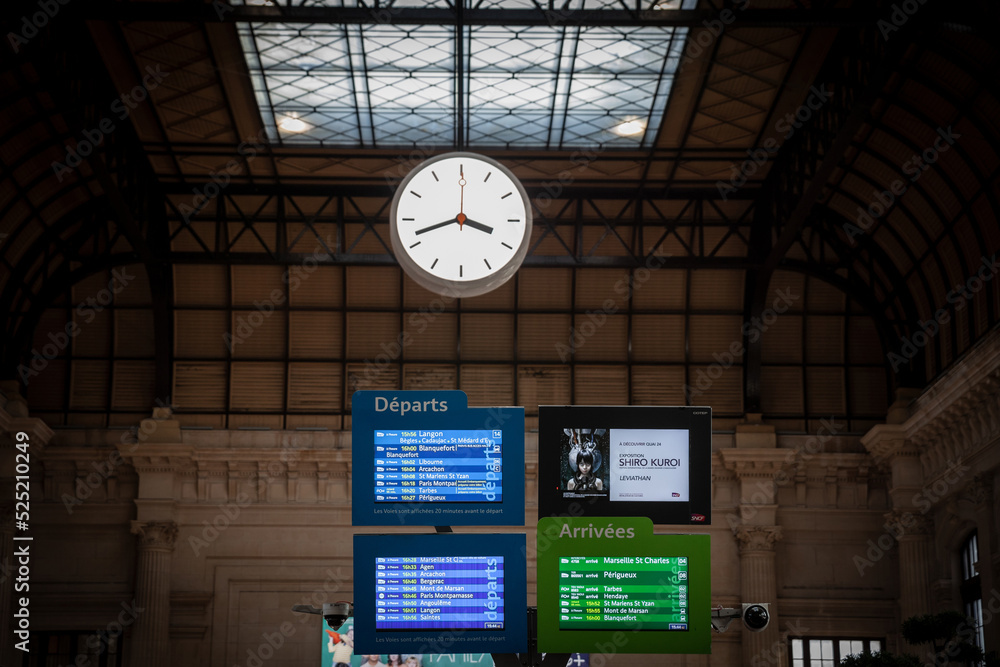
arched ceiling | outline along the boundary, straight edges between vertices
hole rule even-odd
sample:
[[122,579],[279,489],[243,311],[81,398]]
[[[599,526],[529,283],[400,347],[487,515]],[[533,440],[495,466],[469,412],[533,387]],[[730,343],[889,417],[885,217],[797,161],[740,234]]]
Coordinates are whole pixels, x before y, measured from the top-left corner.
[[[579,363],[625,363],[625,402],[638,400],[642,358],[632,353],[648,317],[676,316],[683,348],[654,362],[681,370],[669,386],[686,386],[713,362],[710,346],[740,339],[740,325],[764,314],[777,291],[794,284],[807,299],[798,315],[747,344],[724,414],[761,411],[802,426],[828,409],[863,421],[883,410],[893,387],[925,385],[996,326],[1000,304],[992,257],[1000,248],[997,214],[1000,120],[996,67],[999,52],[980,28],[997,18],[991,2],[929,3],[903,22],[888,2],[702,2],[693,9],[559,7],[563,40],[614,24],[687,30],[657,133],[646,147],[476,147],[513,168],[535,200],[536,234],[519,283],[489,303],[461,303],[458,310],[486,310],[521,332],[525,308],[568,313],[571,324],[591,307],[584,291],[626,276],[631,288],[623,333],[594,358],[575,350]],[[322,279],[345,294],[324,306],[306,299],[301,308],[338,311],[343,349],[335,355],[301,356],[312,364],[337,363],[338,412],[349,413],[349,367],[379,352],[350,348],[374,321],[347,294],[374,280],[398,322],[427,302],[394,267],[385,224],[394,184],[418,161],[448,146],[318,146],[269,136],[238,34],[241,25],[370,25],[371,9],[298,2],[230,4],[136,1],[69,5],[15,51],[3,51],[4,131],[0,141],[0,300],[9,314],[4,329],[3,375],[30,381],[44,365],[34,392],[60,396],[46,404],[54,412],[87,414],[74,395],[102,395],[92,410],[132,418],[184,391],[192,373],[218,377],[219,403],[210,413],[277,413],[330,411],[296,395],[296,377],[323,375],[325,367],[292,367],[296,332],[308,330],[290,304],[273,350],[249,356],[276,367],[238,367],[239,353],[192,341],[192,326],[231,333],[256,299],[237,295],[239,284],[274,280],[263,266],[286,271],[312,259],[337,270]],[[500,19],[515,25],[550,25],[543,10],[500,3],[458,14],[448,7],[388,8],[394,21],[471,27]],[[509,360],[474,356],[456,314],[454,352],[436,351],[422,361],[440,363],[445,382],[460,385],[465,361],[512,362],[528,378],[535,362],[556,370],[562,361],[516,346]],[[281,383],[283,399],[244,408],[232,390],[251,369],[258,384]],[[644,301],[635,282],[652,260],[675,280],[658,286],[661,297]],[[80,305],[114,283],[119,266],[136,276],[105,311]],[[96,323],[49,358],[44,346],[87,315]],[[553,298],[531,301],[528,276],[553,290]],[[877,407],[851,409],[851,393],[863,389]],[[820,399],[832,373],[840,377],[829,399]],[[647,400],[692,400],[666,392]],[[527,385],[514,379],[515,402]],[[394,386],[406,386],[404,363]],[[573,378],[591,372],[570,364]],[[329,335],[316,318],[314,336]],[[20,35],[19,14],[7,28]],[[569,378],[569,399],[581,396]]]

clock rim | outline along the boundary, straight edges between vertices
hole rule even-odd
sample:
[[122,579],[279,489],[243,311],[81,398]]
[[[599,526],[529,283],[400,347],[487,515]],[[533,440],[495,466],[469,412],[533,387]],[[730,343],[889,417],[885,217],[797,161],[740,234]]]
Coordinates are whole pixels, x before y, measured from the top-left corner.
[[[390,209],[390,239],[395,259],[407,275],[424,288],[443,296],[470,297],[487,293],[502,286],[517,272],[526,256],[533,226],[533,220],[530,201],[522,183],[511,170],[492,157],[467,151],[455,151],[430,157],[414,167],[403,179],[397,187]],[[398,229],[398,204],[410,181],[417,175],[436,162],[452,158],[469,158],[487,163],[503,172],[514,184],[523,204],[525,219],[524,231],[520,242],[510,260],[484,277],[470,281],[455,281],[437,276],[427,271],[416,262],[400,239]]]

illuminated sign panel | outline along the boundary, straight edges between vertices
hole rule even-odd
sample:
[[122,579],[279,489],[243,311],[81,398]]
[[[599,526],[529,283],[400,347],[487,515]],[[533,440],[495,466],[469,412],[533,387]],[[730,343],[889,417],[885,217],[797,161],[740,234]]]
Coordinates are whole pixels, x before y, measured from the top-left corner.
[[645,516],[660,524],[710,525],[711,521],[711,409],[705,407],[599,406],[539,406],[539,453],[538,492],[539,516],[572,516],[607,517]]
[[525,536],[521,534],[354,535],[355,617],[355,653],[434,653],[453,652],[476,653],[518,653],[527,650]]
[[689,432],[685,429],[608,429],[609,441],[609,498],[611,502],[633,501],[654,502],[689,502]]
[[559,558],[559,630],[622,629],[632,622],[641,621],[643,630],[687,631],[688,627],[687,558],[651,556],[639,557],[602,557],[568,556]]
[[644,517],[594,519],[550,517],[539,519],[537,530],[537,575],[538,651],[558,653],[577,651],[598,652],[612,644],[618,653],[709,653],[711,641],[710,592],[711,588],[710,539],[708,535],[653,535],[653,522]]
[[500,556],[405,556],[405,557],[376,557],[377,594],[376,631],[448,629],[467,629],[504,630],[504,558]]
[[386,430],[375,432],[375,482],[374,491],[376,503],[420,501],[447,502],[483,502],[500,503],[503,499],[502,470],[503,453],[502,430],[496,429],[489,433],[478,430]]
[[469,408],[464,391],[400,391],[392,392],[358,391],[352,397],[352,525],[524,525],[524,409],[520,407]]

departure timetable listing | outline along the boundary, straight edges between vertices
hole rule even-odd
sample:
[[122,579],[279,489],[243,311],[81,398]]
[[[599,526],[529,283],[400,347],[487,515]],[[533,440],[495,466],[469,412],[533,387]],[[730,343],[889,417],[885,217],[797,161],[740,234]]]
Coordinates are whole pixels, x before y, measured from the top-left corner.
[[559,630],[589,630],[637,627],[642,630],[665,630],[688,631],[688,559],[684,557],[577,557],[560,557],[559,570]]
[[376,631],[418,631],[436,629],[504,630],[504,558],[499,556],[418,556],[414,557],[376,557]]
[[376,503],[433,502],[502,502],[502,430],[376,430],[374,441],[374,491]]

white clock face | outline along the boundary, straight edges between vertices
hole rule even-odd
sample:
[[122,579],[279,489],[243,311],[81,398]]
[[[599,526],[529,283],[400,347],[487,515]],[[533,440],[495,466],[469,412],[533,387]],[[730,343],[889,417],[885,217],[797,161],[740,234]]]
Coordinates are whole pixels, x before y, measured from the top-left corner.
[[490,159],[468,153],[452,153],[429,160],[413,170],[401,184],[394,200],[392,212],[392,238],[394,250],[402,266],[417,282],[430,289],[441,292],[441,286],[450,285],[465,296],[495,289],[515,272],[525,255],[531,227],[530,207],[522,186],[506,168]]

